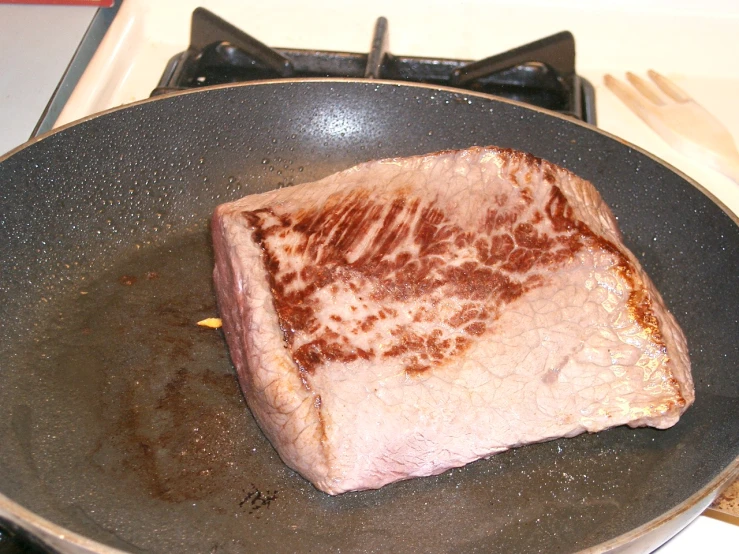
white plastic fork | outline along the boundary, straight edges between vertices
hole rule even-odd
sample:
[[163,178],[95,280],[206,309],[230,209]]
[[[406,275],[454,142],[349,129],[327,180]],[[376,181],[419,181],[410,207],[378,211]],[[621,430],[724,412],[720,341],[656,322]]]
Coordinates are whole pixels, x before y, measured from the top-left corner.
[[633,88],[610,75],[604,77],[605,85],[669,144],[677,150],[695,159],[702,160],[728,177],[739,185],[739,152],[730,133],[722,123],[670,80],[650,69],[647,73],[654,85],[630,72],[626,72],[626,77]]

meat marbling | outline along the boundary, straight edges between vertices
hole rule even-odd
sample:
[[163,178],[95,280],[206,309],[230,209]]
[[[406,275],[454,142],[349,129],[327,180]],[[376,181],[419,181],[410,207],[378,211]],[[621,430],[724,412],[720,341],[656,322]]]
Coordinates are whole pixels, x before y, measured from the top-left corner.
[[685,337],[635,257],[624,247],[615,219],[592,184],[550,163],[521,152],[491,147],[369,162],[314,182],[251,196],[217,207],[212,226],[215,254],[215,287],[227,342],[248,405],[263,430],[286,463],[328,494],[379,487],[397,480],[432,475],[517,446],[623,425],[668,428],[693,401],[694,393]]

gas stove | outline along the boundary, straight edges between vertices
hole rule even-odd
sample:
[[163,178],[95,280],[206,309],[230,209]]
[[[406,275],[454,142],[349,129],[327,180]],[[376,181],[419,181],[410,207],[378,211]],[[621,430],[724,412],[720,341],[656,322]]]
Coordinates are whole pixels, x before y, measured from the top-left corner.
[[[465,88],[535,105],[586,122],[648,151],[695,179],[734,213],[739,213],[739,189],[724,177],[673,151],[601,85],[605,72],[619,76],[627,70],[642,73],[651,67],[668,75],[726,123],[735,137],[739,137],[739,69],[729,47],[739,30],[739,7],[729,0],[705,0],[698,11],[690,0],[625,0],[616,6],[606,1],[567,0],[507,2],[500,0],[471,0],[452,3],[435,0],[401,2],[386,0],[357,4],[338,0],[286,1],[276,6],[221,0],[124,0],[105,24],[110,26],[102,39],[80,47],[65,82],[53,96],[35,131],[39,133],[108,109],[163,93],[218,84],[283,77],[329,76],[410,81]],[[697,549],[720,552],[739,542],[739,528],[702,516],[659,551],[664,554],[676,554]],[[90,58],[79,62],[86,51]]]
[[193,10],[189,47],[170,60],[152,96],[222,84],[257,81],[266,79],[328,77],[379,79],[444,86],[490,94],[548,109],[595,125],[595,109],[594,90],[591,84],[576,73],[574,36],[569,32],[563,31],[477,61],[392,55],[389,51],[389,23],[385,17],[379,17],[376,22],[369,52],[365,54],[304,49],[271,48],[208,10],[200,7]]

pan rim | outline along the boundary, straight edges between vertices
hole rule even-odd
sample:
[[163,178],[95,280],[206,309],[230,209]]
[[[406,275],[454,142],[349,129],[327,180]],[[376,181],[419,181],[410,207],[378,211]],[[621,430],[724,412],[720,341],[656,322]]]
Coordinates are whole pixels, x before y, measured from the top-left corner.
[[[636,152],[669,169],[700,191],[729,216],[734,223],[739,226],[739,217],[702,185],[673,166],[645,150],[594,126],[542,108],[536,108],[520,102],[473,91],[462,91],[449,87],[420,84],[412,84],[399,81],[340,78],[295,78],[280,80],[267,80],[236,84],[226,84],[192,90],[172,92],[152,98],[148,98],[93,114],[44,133],[22,144],[0,157],[0,163],[34,144],[83,123],[117,112],[153,102],[163,101],[183,95],[207,93],[214,90],[229,89],[239,89],[243,87],[297,85],[305,83],[324,83],[338,86],[357,85],[368,87],[394,87],[426,91],[443,92],[486,101],[513,105],[574,124],[600,134]],[[739,476],[739,455],[734,461],[722,470],[710,483],[681,503],[641,526],[593,547],[580,551],[584,553],[607,552],[641,538],[660,528],[666,528],[669,524],[682,517],[686,518],[678,528],[671,530],[665,539],[672,537],[681,529],[698,517],[704,508],[717,497],[723,488]],[[90,552],[121,553],[125,552],[99,542],[67,529],[26,509],[20,504],[0,493],[0,516],[44,540],[62,541]]]
[[319,83],[348,84],[370,86],[383,85],[393,87],[437,91],[477,98],[490,101],[513,105],[523,109],[539,113],[580,126],[604,136],[638,152],[670,170],[699,190],[731,218],[735,224],[739,227],[739,215],[730,210],[720,199],[698,182],[671,164],[639,146],[590,124],[545,108],[530,105],[523,102],[474,91],[461,90],[453,87],[420,83],[410,83],[396,80],[326,77],[269,79],[240,83],[229,83],[167,93],[139,100],[104,110],[65,124],[34,137],[0,156],[0,164],[15,154],[36,143],[67,129],[109,114],[146,104],[185,95],[202,94],[217,90],[242,88],[260,86],[280,86],[284,84]]
[[[672,521],[681,521],[678,526],[665,535],[661,545],[676,535],[701,515],[704,510],[717,498],[726,487],[739,477],[739,456],[728,466],[711,481],[708,485],[668,511],[638,527],[598,545],[581,550],[574,554],[591,554],[611,552],[622,546],[629,544],[667,525]],[[682,516],[685,520],[679,520]]]
[[[610,552],[641,538],[665,526],[671,521],[678,520],[681,516],[685,518],[675,529],[671,529],[661,544],[673,537],[701,515],[702,511],[708,507],[720,494],[724,488],[739,477],[739,456],[735,461],[721,472],[705,487],[669,511],[630,531],[613,538],[601,544],[578,551],[574,554],[593,554]],[[0,517],[22,528],[42,540],[69,542],[78,547],[100,554],[128,554],[124,551],[101,543],[57,524],[27,509],[0,493]]]

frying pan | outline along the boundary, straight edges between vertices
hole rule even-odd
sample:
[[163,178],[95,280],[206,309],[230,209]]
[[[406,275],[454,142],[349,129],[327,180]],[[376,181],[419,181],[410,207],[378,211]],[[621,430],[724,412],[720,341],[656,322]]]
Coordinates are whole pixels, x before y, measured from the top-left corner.
[[[94,116],[23,146],[0,161],[2,292],[0,307],[0,515],[12,526],[29,530],[40,542],[62,551],[242,552],[246,551],[383,552],[549,552],[647,550],[659,545],[704,509],[739,469],[739,381],[735,376],[739,351],[739,226],[704,191],[654,158],[591,127],[543,111],[473,93],[379,81],[299,80],[222,87],[159,98]],[[380,490],[330,497],[319,492],[283,464],[257,428],[242,399],[220,331],[198,327],[195,322],[217,314],[212,289],[208,220],[216,204],[248,194],[318,178],[365,160],[465,147],[476,144],[519,148],[561,165],[593,182],[618,216],[627,244],[641,260],[688,336],[697,391],[696,404],[668,431],[622,428],[519,448],[434,477],[393,484]]]

